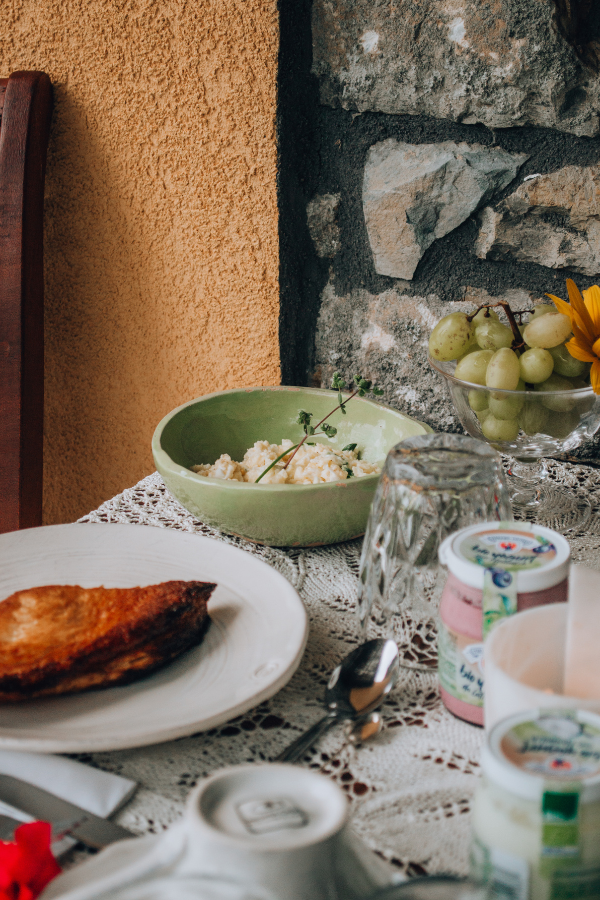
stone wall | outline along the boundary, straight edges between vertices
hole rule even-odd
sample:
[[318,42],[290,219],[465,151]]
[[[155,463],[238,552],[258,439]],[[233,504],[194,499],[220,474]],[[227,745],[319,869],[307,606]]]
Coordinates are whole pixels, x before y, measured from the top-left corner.
[[311,125],[314,148],[300,181],[304,189],[306,225],[312,239],[312,278],[298,286],[308,310],[314,309],[316,289],[320,298],[308,380],[328,386],[332,371],[364,372],[384,386],[386,402],[439,428],[453,431],[459,427],[442,387],[426,365],[427,336],[438,318],[453,309],[507,296],[521,309],[550,291],[565,296],[565,278],[570,275],[583,289],[600,280],[600,86],[599,66],[600,6],[583,0],[406,0],[312,0],[312,70],[304,73],[307,96],[313,96]]

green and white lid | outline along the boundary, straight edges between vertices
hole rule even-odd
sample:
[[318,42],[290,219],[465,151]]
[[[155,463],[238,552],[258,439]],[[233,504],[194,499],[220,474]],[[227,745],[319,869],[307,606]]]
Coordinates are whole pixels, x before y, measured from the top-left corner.
[[526,711],[503,720],[492,729],[483,748],[481,762],[483,772],[490,781],[512,794],[524,799],[538,801],[547,790],[560,790],[577,783],[582,802],[600,801],[600,715],[588,711],[544,708]]
[[459,581],[468,586],[483,590],[485,570],[513,573],[519,594],[543,590],[560,583],[569,576],[570,548],[566,538],[549,528],[524,522],[508,522],[488,521],[464,528],[446,538],[439,548],[439,559]]

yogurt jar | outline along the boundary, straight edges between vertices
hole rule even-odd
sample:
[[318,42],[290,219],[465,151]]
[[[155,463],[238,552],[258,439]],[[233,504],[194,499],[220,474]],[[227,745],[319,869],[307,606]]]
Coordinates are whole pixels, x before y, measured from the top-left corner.
[[564,537],[548,528],[528,523],[490,521],[467,527],[449,536],[440,546],[439,559],[449,572],[441,599],[438,627],[438,669],[442,699],[446,707],[455,715],[474,724],[484,725],[484,681],[483,660],[483,642],[490,629],[499,620],[510,614],[544,604],[567,601],[570,548]]
[[499,722],[492,730],[482,753],[482,777],[475,795],[472,815],[473,837],[471,858],[473,875],[487,882],[492,896],[522,900],[589,900],[600,897],[600,715],[586,711],[545,708],[522,713]]

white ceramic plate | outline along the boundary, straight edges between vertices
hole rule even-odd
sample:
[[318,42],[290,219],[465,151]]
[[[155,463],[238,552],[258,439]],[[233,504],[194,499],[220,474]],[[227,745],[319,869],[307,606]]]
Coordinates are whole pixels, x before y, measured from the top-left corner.
[[0,601],[17,590],[47,584],[78,584],[84,586],[130,587],[172,580],[199,580],[218,583],[208,606],[212,622],[201,644],[153,675],[131,685],[23,703],[0,705],[0,748],[45,752],[76,752],[128,748],[174,739],[217,726],[274,695],[289,680],[299,664],[307,639],[307,616],[297,592],[283,576],[252,555],[224,543],[193,534],[148,526],[112,524],[74,524],[29,529],[0,536]]

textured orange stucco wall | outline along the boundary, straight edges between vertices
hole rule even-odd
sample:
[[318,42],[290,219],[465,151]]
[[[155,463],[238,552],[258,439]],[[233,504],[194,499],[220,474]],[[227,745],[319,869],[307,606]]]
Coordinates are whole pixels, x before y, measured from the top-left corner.
[[238,386],[277,384],[280,379],[278,336],[278,266],[275,121],[278,24],[276,0],[4,0],[0,17],[0,76],[22,68],[46,70],[54,83],[55,103],[47,172],[45,217],[46,341],[45,522],[71,521],[153,470],[149,441],[156,423],[173,407],[202,393]]

